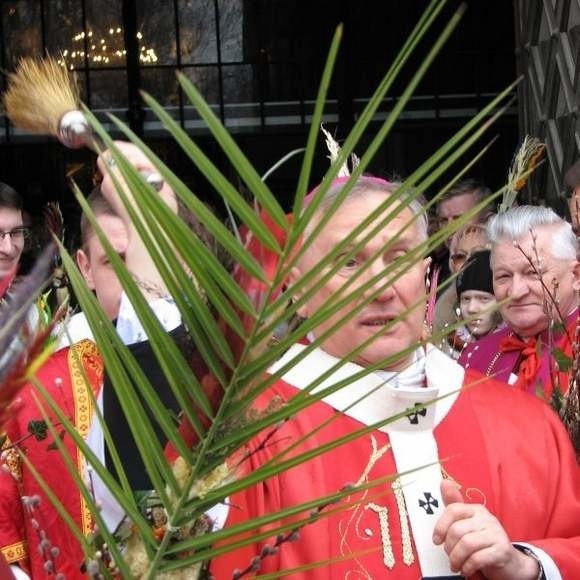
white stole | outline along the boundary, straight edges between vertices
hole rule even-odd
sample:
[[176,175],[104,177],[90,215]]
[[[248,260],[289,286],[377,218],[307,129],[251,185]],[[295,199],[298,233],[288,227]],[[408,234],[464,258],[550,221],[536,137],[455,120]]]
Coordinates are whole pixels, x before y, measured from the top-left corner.
[[[440,494],[442,476],[437,445],[433,430],[445,417],[456,400],[464,378],[464,368],[434,347],[428,347],[427,352],[417,351],[410,368],[399,373],[375,372],[351,381],[347,386],[324,397],[323,401],[339,411],[366,425],[377,423],[389,417],[411,410],[418,404],[425,404],[439,397],[445,397],[380,428],[389,436],[411,526],[422,575],[429,577],[458,575],[450,571],[448,558],[442,546],[436,546],[432,540],[434,526],[445,507]],[[365,369],[353,363],[345,362],[333,370],[340,360],[317,348],[306,356],[302,354],[308,345],[296,344],[270,368],[271,373],[282,371],[282,380],[304,391],[321,376],[331,370],[331,375],[309,392],[314,394],[356,375]],[[284,373],[283,366],[296,357],[304,357],[294,366]],[[425,378],[427,386],[422,386]]]

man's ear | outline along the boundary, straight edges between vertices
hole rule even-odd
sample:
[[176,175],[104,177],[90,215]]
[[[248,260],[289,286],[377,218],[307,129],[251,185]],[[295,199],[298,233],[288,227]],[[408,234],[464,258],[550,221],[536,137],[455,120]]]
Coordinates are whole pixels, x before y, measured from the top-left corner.
[[[288,286],[291,287],[297,282],[301,279],[302,275],[300,268],[295,265],[290,271],[288,277]],[[309,315],[308,302],[299,307],[297,311],[298,315],[303,318],[308,318]],[[293,299],[296,300],[300,298],[303,294],[305,289],[303,285],[301,288],[293,292]]]
[[576,260],[573,263],[572,267],[573,283],[573,288],[576,292],[580,292],[580,261]]
[[78,249],[76,255],[76,261],[80,271],[88,286],[91,290],[95,289],[90,260],[84,250]]

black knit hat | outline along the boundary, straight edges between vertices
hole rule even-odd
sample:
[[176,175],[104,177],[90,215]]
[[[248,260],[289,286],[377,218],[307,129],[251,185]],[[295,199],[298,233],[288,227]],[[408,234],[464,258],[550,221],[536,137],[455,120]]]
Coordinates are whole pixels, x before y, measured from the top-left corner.
[[493,290],[492,273],[490,267],[490,250],[485,250],[474,253],[460,271],[456,279],[456,289],[458,297],[465,291],[474,290],[485,292],[493,294]]

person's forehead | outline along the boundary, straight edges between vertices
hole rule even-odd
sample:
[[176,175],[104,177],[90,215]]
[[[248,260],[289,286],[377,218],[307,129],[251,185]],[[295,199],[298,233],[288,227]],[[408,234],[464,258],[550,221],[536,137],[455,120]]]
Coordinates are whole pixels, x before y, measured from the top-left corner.
[[504,237],[495,243],[491,253],[491,262],[497,262],[501,261],[504,265],[509,267],[510,262],[515,265],[523,262],[529,265],[529,258],[535,262],[539,256],[545,262],[551,262],[556,260],[553,255],[553,236],[556,229],[550,226],[536,228],[533,232],[533,236],[529,233],[515,240],[508,237]]
[[7,227],[11,228],[17,226],[22,225],[22,214],[19,209],[4,207],[0,207],[0,229],[4,229]]
[[440,215],[446,214],[452,212],[458,208],[468,208],[474,207],[477,203],[475,192],[467,192],[440,201],[437,206],[437,213]]
[[484,247],[488,240],[487,235],[483,232],[470,232],[460,237],[455,246],[459,249],[471,249],[477,246]]
[[[121,219],[115,216],[107,215],[99,215],[96,220],[109,241],[117,252],[125,252],[128,241],[127,231]],[[95,232],[91,229],[87,242],[91,250],[100,253],[105,253],[104,249],[98,237]]]
[[[325,226],[318,239],[335,244],[343,240],[346,234],[353,231],[386,200],[388,193],[380,191],[376,192],[371,191],[364,194],[348,198],[336,212]],[[386,208],[357,238],[362,238],[372,230],[383,224],[377,234],[393,237],[399,235],[401,239],[413,238],[417,235],[418,227],[416,221],[411,227],[407,227],[414,215],[409,207],[401,209],[399,202],[395,201]],[[389,213],[391,217],[387,220]]]
[[461,293],[461,297],[464,298],[495,298],[494,294],[480,290],[466,290]]

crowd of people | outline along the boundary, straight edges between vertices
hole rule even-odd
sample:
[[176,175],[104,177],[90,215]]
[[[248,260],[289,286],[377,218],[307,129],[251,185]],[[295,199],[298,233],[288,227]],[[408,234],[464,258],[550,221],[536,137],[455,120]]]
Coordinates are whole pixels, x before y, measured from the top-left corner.
[[[329,495],[352,485],[343,510],[335,510],[301,528],[298,539],[273,550],[271,538],[233,549],[210,564],[213,578],[230,578],[254,562],[253,574],[291,570],[292,579],[482,577],[496,580],[576,578],[580,573],[580,468],[567,432],[550,405],[555,393],[565,396],[570,384],[570,370],[559,367],[553,349],[572,357],[579,305],[580,267],[574,226],[547,207],[519,206],[496,215],[485,201],[491,191],[472,179],[458,184],[436,205],[439,228],[472,211],[472,219],[449,238],[440,252],[406,265],[404,270],[389,268],[428,239],[428,221],[421,201],[398,191],[399,184],[368,176],[360,177],[336,211],[317,229],[344,187],[344,178],[332,183],[303,234],[301,243],[309,245],[290,272],[285,289],[299,305],[298,314],[306,321],[346,294],[356,297],[305,335],[268,370],[281,377],[252,403],[261,410],[273,401],[290,401],[305,391],[317,396],[317,401],[286,422],[267,446],[260,436],[249,442],[244,470],[258,469],[295,444],[288,458],[329,446],[329,451],[234,495],[211,516],[216,528],[228,527]],[[39,539],[38,522],[51,530],[51,542],[59,546],[58,571],[62,578],[83,578],[83,548],[48,500],[35,507],[43,517],[27,518],[28,498],[46,495],[11,443],[23,438],[38,410],[33,386],[26,386],[16,399],[7,425],[0,474],[0,550],[16,578],[43,578],[53,573]],[[78,430],[107,468],[110,463],[100,423],[94,419],[93,395],[117,441],[127,441],[124,457],[136,490],[151,484],[141,462],[135,461],[131,438],[106,379],[106,371],[83,320],[36,376],[60,405],[71,413]],[[167,288],[120,199],[104,152],[98,159],[104,181],[88,199],[99,224],[128,269],[149,283],[141,289],[167,332],[182,329],[179,310],[167,296]],[[77,259],[79,269],[124,341],[137,351],[146,343],[146,336],[91,226],[85,219]],[[61,495],[65,507],[84,535],[95,526],[80,490],[57,455],[46,453],[46,445],[32,437],[26,444],[26,458]],[[8,298],[26,236],[19,197],[10,187],[0,186],[0,287]],[[355,255],[344,258],[331,273],[317,271],[316,266],[364,222],[369,224],[357,239],[372,231]],[[436,263],[442,266],[433,336],[425,338],[426,280]],[[113,529],[124,516],[105,485],[95,477],[90,483],[108,526]],[[155,171],[150,161],[132,145],[119,144],[125,156],[141,171]],[[80,473],[85,473],[85,460],[70,438],[64,441]],[[166,183],[159,193],[174,213],[178,203]],[[177,401],[168,394],[163,403],[178,412]],[[331,442],[351,434],[347,443],[333,449]],[[307,289],[299,283],[314,271]],[[290,527],[296,515],[282,519]]]

